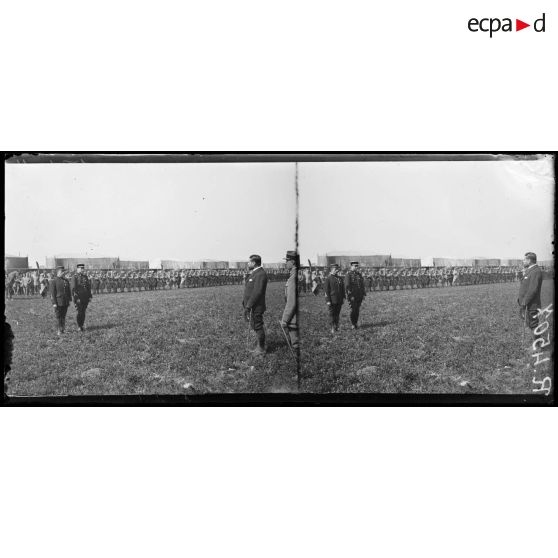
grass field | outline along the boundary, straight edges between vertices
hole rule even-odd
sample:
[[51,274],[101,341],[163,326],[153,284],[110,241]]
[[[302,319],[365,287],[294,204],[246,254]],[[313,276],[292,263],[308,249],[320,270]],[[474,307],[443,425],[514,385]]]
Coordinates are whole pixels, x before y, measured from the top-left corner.
[[[302,295],[298,301],[303,347],[301,366],[305,390],[318,393],[328,392],[419,393],[465,393],[518,394],[531,393],[533,375],[529,373],[530,354],[522,348],[522,325],[518,315],[517,297],[518,283],[502,283],[450,288],[437,288],[369,293],[361,308],[360,329],[351,331],[347,303],[342,308],[340,331],[333,336],[329,331],[327,311],[324,296]],[[553,282],[547,279],[543,285],[543,307],[553,301]],[[531,337],[527,331],[525,347]]]
[[6,303],[6,315],[15,335],[13,361],[9,384],[9,395],[176,394],[192,391],[192,386],[195,393],[214,392],[282,392],[296,389],[296,365],[277,322],[284,305],[282,282],[269,284],[265,322],[268,332],[268,353],[264,358],[250,355],[248,349],[255,345],[255,333],[247,338],[247,326],[242,317],[242,286],[235,286],[132,293],[102,294],[95,297],[87,311],[86,332],[81,333],[76,330],[74,307],[68,309],[66,335],[57,338],[53,310],[48,299],[20,297]]
[[[20,297],[6,303],[6,314],[16,338],[8,392],[13,395],[68,395],[295,392],[296,388],[296,366],[277,323],[283,308],[283,283],[269,283],[265,317],[269,352],[264,358],[250,355],[247,349],[256,341],[252,332],[247,347],[247,328],[241,313],[242,286],[96,295],[88,311],[86,333],[77,332],[73,306],[68,310],[67,333],[58,339],[50,300]],[[530,356],[521,346],[521,327],[516,300],[518,283],[435,289],[409,290],[371,293],[362,305],[360,330],[350,330],[347,304],[342,308],[340,332],[330,335],[324,296],[302,295],[299,300],[302,343],[302,391],[315,393],[340,392],[403,393],[532,393],[531,375],[527,368]],[[543,307],[552,301],[553,282],[546,280],[543,287]]]

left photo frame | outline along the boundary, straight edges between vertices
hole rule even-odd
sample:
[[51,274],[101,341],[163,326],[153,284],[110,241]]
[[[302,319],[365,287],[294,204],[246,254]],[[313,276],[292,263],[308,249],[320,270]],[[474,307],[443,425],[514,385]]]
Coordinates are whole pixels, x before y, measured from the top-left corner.
[[288,393],[297,389],[298,349],[296,268],[297,262],[296,163],[231,162],[218,157],[173,159],[136,156],[123,157],[74,155],[51,157],[8,157],[5,161],[5,345],[8,360],[4,388],[7,397],[181,395],[216,393]]

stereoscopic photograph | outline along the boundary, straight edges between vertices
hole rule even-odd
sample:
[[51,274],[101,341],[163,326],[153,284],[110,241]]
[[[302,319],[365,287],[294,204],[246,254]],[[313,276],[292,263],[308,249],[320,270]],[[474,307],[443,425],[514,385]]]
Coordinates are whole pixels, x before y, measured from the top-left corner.
[[350,394],[433,395],[536,395],[549,402],[553,396],[554,302],[554,160],[551,155],[432,154],[231,156],[80,154],[8,155],[5,162],[5,393],[8,398],[56,396],[184,396],[244,394],[286,394],[324,397]]

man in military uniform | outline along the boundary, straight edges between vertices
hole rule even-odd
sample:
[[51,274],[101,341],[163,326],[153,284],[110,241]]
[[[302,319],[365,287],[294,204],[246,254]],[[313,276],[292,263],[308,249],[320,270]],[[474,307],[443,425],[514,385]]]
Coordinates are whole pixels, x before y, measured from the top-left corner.
[[261,265],[261,257],[255,254],[250,256],[248,265],[250,272],[246,279],[243,300],[244,315],[246,320],[250,323],[250,327],[256,332],[257,340],[257,346],[254,351],[260,355],[265,355],[266,351],[265,344],[266,339],[265,334],[263,315],[266,309],[266,303],[265,299],[268,280],[267,274]]
[[77,310],[77,323],[79,331],[84,331],[85,316],[87,307],[92,298],[91,285],[90,280],[84,272],[84,264],[78,264],[76,267],[76,274],[72,277],[71,284],[71,291],[74,304]]
[[339,317],[345,296],[345,291],[343,279],[339,275],[339,270],[340,268],[338,264],[332,264],[331,266],[330,273],[325,280],[324,285],[324,290],[330,319],[331,333],[335,333],[339,328]]
[[287,251],[285,260],[287,269],[289,270],[290,274],[285,285],[285,306],[281,320],[281,326],[288,338],[291,346],[297,355],[299,350],[299,336],[297,316],[297,283],[299,263],[299,257],[296,251]]
[[50,293],[51,299],[54,309],[57,322],[57,334],[60,336],[65,331],[65,320],[68,307],[72,298],[70,285],[64,274],[64,267],[60,265],[57,269],[57,276],[49,282]]
[[541,306],[541,290],[543,278],[541,269],[538,267],[536,254],[529,252],[525,254],[523,265],[524,265],[524,276],[520,283],[518,302],[520,306],[520,316],[529,327],[533,333],[535,339],[540,337],[533,332],[539,324],[538,317],[538,311]]
[[351,311],[350,312],[350,320],[352,325],[352,329],[357,329],[360,310],[360,307],[366,295],[366,290],[364,280],[359,270],[359,262],[355,261],[350,262],[351,268],[345,277],[344,284],[346,294]]

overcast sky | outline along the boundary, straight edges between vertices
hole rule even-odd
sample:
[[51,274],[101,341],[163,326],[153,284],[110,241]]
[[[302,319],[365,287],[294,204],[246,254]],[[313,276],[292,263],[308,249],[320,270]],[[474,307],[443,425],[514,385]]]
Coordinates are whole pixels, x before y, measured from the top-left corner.
[[329,251],[366,251],[373,254],[391,254],[398,257],[503,258],[521,258],[526,251],[535,251],[540,260],[552,259],[554,182],[552,159],[522,162],[427,162],[307,163],[299,165],[300,205],[299,247],[303,261]]
[[[241,260],[256,252],[269,262],[283,259],[285,251],[295,247],[295,167],[293,163],[111,164],[6,164],[6,254],[26,255],[44,265],[45,256],[63,253],[97,256],[118,256],[122,259]],[[524,162],[430,162],[299,163],[299,248],[303,262],[327,251],[358,251],[402,257],[519,258],[527,251],[535,251],[541,260],[552,259],[554,176],[550,159]]]
[[29,256],[32,264],[36,259],[43,266],[46,256],[64,253],[95,256],[118,256],[122,259],[245,260],[251,253],[260,253],[266,262],[281,261],[287,251],[295,248],[296,199],[294,186],[295,166],[288,163],[242,164],[10,164],[6,165],[6,223],[5,250],[7,254]]

